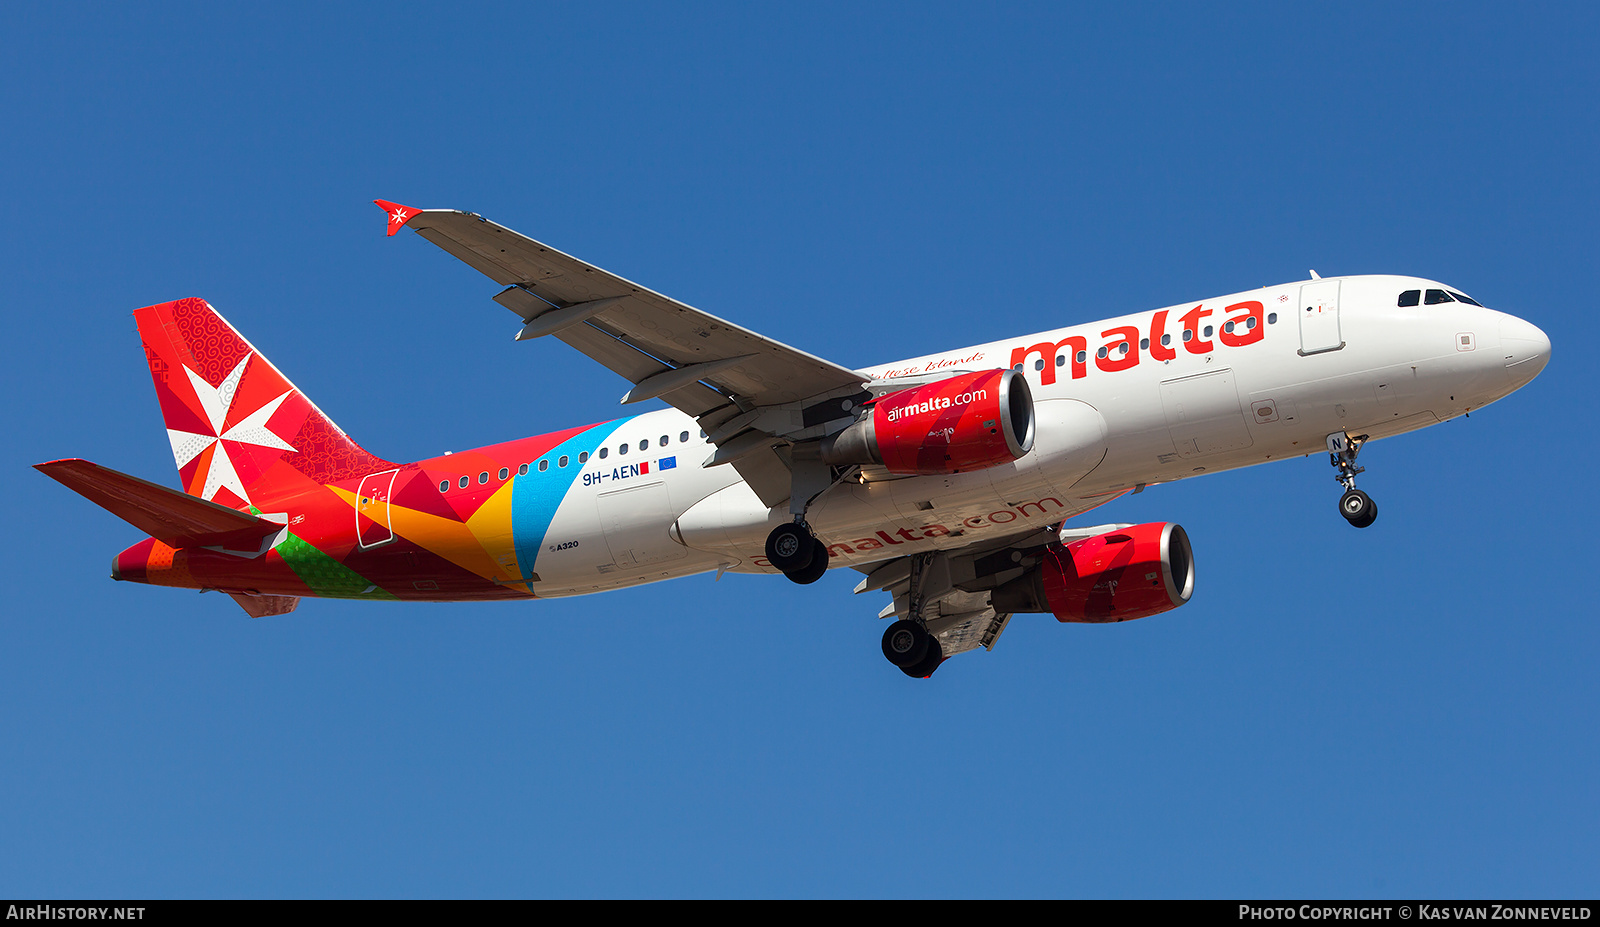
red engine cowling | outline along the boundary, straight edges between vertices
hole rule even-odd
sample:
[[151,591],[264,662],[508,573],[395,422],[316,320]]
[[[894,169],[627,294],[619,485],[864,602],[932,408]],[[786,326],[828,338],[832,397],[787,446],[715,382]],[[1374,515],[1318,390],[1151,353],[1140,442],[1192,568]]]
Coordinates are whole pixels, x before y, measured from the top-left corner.
[[873,404],[870,414],[822,443],[822,458],[830,464],[881,464],[893,474],[934,475],[984,469],[1016,460],[1031,451],[1034,435],[1034,406],[1026,379],[1012,369],[963,374],[882,396]]
[[1174,523],[1146,523],[1063,545],[1053,544],[1047,548],[1038,574],[1047,609],[1061,622],[1118,622],[1158,614],[1185,604],[1192,596],[1194,581],[1192,550],[1184,528]]

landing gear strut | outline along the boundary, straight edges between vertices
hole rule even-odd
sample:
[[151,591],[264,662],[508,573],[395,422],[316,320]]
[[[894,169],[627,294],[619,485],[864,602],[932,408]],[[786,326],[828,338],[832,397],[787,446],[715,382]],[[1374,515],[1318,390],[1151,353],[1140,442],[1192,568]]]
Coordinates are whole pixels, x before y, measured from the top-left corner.
[[1355,488],[1355,477],[1366,469],[1355,464],[1361,446],[1369,439],[1367,435],[1351,436],[1346,431],[1327,435],[1327,447],[1330,454],[1330,462],[1338,471],[1336,479],[1346,490],[1339,502],[1340,514],[1352,525],[1359,528],[1366,528],[1375,522],[1378,512],[1376,503],[1365,493]]

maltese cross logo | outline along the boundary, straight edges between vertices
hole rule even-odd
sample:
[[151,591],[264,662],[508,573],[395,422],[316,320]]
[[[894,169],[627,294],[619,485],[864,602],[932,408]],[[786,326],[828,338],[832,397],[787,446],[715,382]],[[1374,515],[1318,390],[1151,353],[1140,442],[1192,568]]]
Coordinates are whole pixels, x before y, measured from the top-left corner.
[[245,369],[254,355],[248,353],[218,386],[213,387],[203,378],[187,367],[183,368],[200,402],[212,430],[208,433],[196,433],[167,429],[177,466],[181,469],[210,448],[214,447],[200,497],[210,502],[221,488],[226,488],[248,504],[250,500],[224,442],[232,442],[294,452],[298,450],[267,428],[267,422],[294,390],[290,389],[264,404],[224,431],[223,426],[229,416]]

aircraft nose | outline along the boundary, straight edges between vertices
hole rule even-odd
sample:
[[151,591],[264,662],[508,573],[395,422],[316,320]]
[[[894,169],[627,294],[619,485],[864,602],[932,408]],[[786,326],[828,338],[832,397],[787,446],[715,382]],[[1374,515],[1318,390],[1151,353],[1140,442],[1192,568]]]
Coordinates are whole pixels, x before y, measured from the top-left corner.
[[1500,333],[1506,370],[1515,378],[1519,386],[1530,381],[1542,371],[1547,364],[1551,354],[1551,343],[1547,335],[1535,325],[1514,316],[1506,315],[1501,318]]

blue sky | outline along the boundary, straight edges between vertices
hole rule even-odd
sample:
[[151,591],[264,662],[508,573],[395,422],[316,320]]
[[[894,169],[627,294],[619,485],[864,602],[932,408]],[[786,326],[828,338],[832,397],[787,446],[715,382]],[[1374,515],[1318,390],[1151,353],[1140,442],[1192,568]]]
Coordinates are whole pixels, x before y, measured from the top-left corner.
[[[12,3],[0,34],[0,154],[10,215],[0,231],[8,335],[6,602],[0,632],[0,896],[270,896],[1247,896],[1592,897],[1600,886],[1600,694],[1594,581],[1595,265],[1598,16],[1591,5],[885,5],[80,5]],[[994,652],[966,656],[920,684],[889,668],[878,651],[880,594],[852,598],[849,570],[802,588],[776,578],[704,576],[591,598],[470,607],[306,602],[289,618],[250,620],[225,597],[111,583],[108,560],[138,533],[26,467],[73,455],[171,484],[175,475],[129,312],[186,295],[206,297],[339,423],[380,456],[404,460],[613,417],[626,383],[558,344],[517,343],[494,284],[411,235],[385,240],[377,199],[475,211],[713,313],[847,365],[873,363],[1321,274],[1404,273],[1434,277],[1542,326],[1555,344],[1552,365],[1531,386],[1469,418],[1367,448],[1361,485],[1382,503],[1380,523],[1357,533],[1336,516],[1334,474],[1321,455],[1157,488],[1102,511],[1108,520],[1182,522],[1196,545],[1198,593],[1182,610],[1116,627],[1070,626],[1019,615]]]

